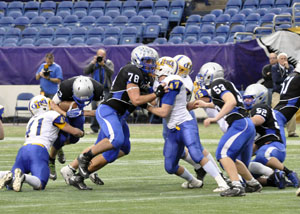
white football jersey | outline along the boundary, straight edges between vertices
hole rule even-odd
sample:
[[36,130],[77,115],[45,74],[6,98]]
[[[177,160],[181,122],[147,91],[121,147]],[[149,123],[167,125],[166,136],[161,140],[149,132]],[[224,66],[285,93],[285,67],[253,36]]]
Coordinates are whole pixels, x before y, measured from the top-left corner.
[[192,80],[188,74],[185,78],[182,78],[183,80],[184,85],[187,90],[187,101],[188,103],[191,99],[193,93],[194,87],[193,81]]
[[172,129],[184,122],[188,121],[193,119],[188,110],[187,109],[187,97],[186,88],[184,84],[183,79],[178,75],[171,75],[162,80],[169,86],[169,82],[173,80],[178,80],[183,83],[180,88],[180,92],[176,96],[174,104],[170,114],[166,117],[167,127],[170,129]]
[[52,145],[55,141],[57,139],[59,130],[58,126],[64,127],[65,123],[65,118],[57,112],[55,111],[50,110],[37,116],[33,116],[29,121],[26,128],[25,140],[25,144],[40,144],[44,145],[47,149],[48,150]]

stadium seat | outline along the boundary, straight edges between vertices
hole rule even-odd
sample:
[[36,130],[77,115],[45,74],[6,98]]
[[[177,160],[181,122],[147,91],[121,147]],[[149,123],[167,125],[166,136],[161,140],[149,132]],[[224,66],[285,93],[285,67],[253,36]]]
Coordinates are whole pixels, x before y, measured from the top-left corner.
[[252,24],[260,24],[260,15],[257,13],[253,13],[247,16],[245,21],[245,25]]
[[109,27],[110,25],[111,27],[112,19],[110,16],[102,16],[98,18],[95,23],[95,26],[99,26],[104,28],[105,29]]
[[130,0],[132,1],[124,1],[122,9],[122,11],[132,10],[133,11],[138,11],[138,2],[134,0]]
[[57,38],[55,39],[50,43],[54,46],[63,46],[68,45],[69,47],[68,41],[66,39],[62,38]]
[[3,40],[5,39],[5,35],[6,29],[1,27],[0,27],[0,45],[1,45]]
[[118,45],[118,40],[116,38],[112,37],[107,37],[109,38],[105,38],[102,43],[104,44],[102,45]]
[[210,14],[214,14],[217,18],[218,17],[222,14],[223,14],[223,10],[221,9],[213,9],[210,13]]
[[86,40],[85,44],[89,46],[97,46],[104,45],[100,42],[102,41],[98,38],[90,38]]
[[273,32],[273,28],[274,27],[270,26],[264,25],[266,26],[260,27],[255,28],[254,33],[257,39],[258,38],[259,38],[263,36],[272,34]]
[[22,15],[23,13],[24,3],[20,1],[13,1],[9,3],[8,2],[7,11],[7,15],[10,15],[11,12],[15,12],[16,11],[21,13]]
[[280,14],[285,14],[289,13],[291,16],[293,13],[292,9],[293,10],[291,7],[285,7],[284,9],[283,7]]
[[86,45],[83,39],[79,38],[73,38],[69,40],[68,43],[72,46],[86,46]]
[[222,25],[218,27],[217,26],[215,33],[215,37],[220,36],[222,36],[226,38],[227,39],[230,28],[228,25]]
[[15,39],[11,38],[6,38],[8,39],[4,39],[4,41],[2,43],[2,47],[17,47],[18,40],[17,42]]
[[113,19],[121,14],[120,13],[120,12],[116,10],[110,10],[106,12],[105,11],[105,16],[109,16]]
[[190,44],[192,44],[198,41],[197,38],[193,37],[186,37],[188,38],[184,38],[183,43]]
[[71,13],[70,12],[66,10],[63,10],[58,12],[57,11],[56,16],[58,16],[62,17],[63,20],[66,16],[71,15]]
[[123,16],[122,15],[115,17],[112,21],[112,26],[119,27],[120,29],[121,30],[126,27],[126,25],[128,21],[128,17],[127,16]]
[[30,21],[26,16],[22,16],[17,18],[14,20],[14,27],[16,28],[20,28],[18,29],[23,30],[29,25]]
[[215,23],[216,23],[216,27],[220,26],[221,25],[228,25],[230,24],[231,16],[228,14],[221,14],[218,18],[217,16]]
[[7,7],[7,3],[3,1],[0,1],[0,13],[4,14],[3,15],[3,16],[6,15]]
[[203,16],[202,19],[202,24],[201,24],[203,28],[204,25],[208,25],[215,26],[216,22],[216,16],[213,14],[207,14]]
[[182,38],[178,36],[173,36],[175,37],[169,38],[168,43],[169,44],[182,44]]
[[168,0],[158,0],[160,1],[156,1],[154,5],[154,12],[161,10],[165,11],[169,11],[169,6],[170,4]]
[[72,15],[76,15],[77,16],[79,21],[84,17],[88,15],[87,14],[85,11],[77,11],[72,13],[74,14]]
[[268,8],[273,8],[275,3],[275,0],[261,0],[259,6],[261,8],[265,8],[270,9]]
[[268,10],[268,13],[273,13],[277,15],[279,15],[281,12],[282,8],[272,8]]
[[80,21],[80,26],[82,27],[89,28],[94,26],[96,21],[96,18],[93,16],[87,16],[83,17]]
[[52,46],[51,41],[51,40],[47,38],[39,38],[35,41],[34,45],[37,46],[42,46],[46,44],[47,45],[51,44]]
[[153,44],[162,45],[163,44],[167,44],[168,42],[166,38],[156,38],[153,42]]
[[243,8],[248,8],[257,9],[259,6],[259,0],[246,0],[244,3]]
[[104,33],[104,29],[101,27],[94,27],[90,29],[89,29],[86,34],[86,37],[87,39],[92,38],[99,38],[100,40],[101,41],[103,37]]
[[245,26],[243,25],[236,25],[232,27],[229,33],[229,36],[227,37],[233,37],[236,32],[245,32]]
[[105,14],[101,11],[95,10],[90,12],[89,11],[89,16],[92,16],[96,18],[97,19]]
[[159,37],[160,30],[160,26],[161,20],[160,16],[154,15],[153,15],[149,17],[145,20],[145,25],[143,33],[143,38],[149,39],[150,38],[154,40],[155,38]]
[[54,36],[54,32],[53,28],[49,27],[42,27],[44,28],[40,28],[39,33],[38,31],[37,39],[42,38],[46,38],[50,40],[50,41],[53,40]]
[[142,10],[144,11],[140,11],[138,14],[139,16],[143,16],[145,19],[148,18],[148,17],[153,15],[153,12],[149,10]]
[[200,35],[199,35],[200,37],[205,36],[209,36],[207,37],[213,38],[214,36],[215,31],[215,27],[213,26],[205,25],[207,26],[203,26],[200,31]]
[[[291,4],[291,8],[295,3],[300,3],[300,0],[293,0]],[[300,5],[297,5],[296,8],[299,9],[300,7]]]
[[239,11],[239,14],[244,14],[246,18],[249,14],[250,14],[254,12],[253,9],[249,8],[245,8],[247,9],[243,9]]
[[89,13],[92,11],[102,11],[104,14],[105,8],[105,2],[103,1],[92,1],[90,4]]
[[71,15],[73,12],[73,2],[71,1],[62,1],[58,3],[57,8],[57,13],[61,11],[66,11],[70,13]]
[[115,1],[109,1],[106,6],[105,12],[107,12],[111,10],[118,10],[116,11],[120,12],[122,7],[122,2],[118,0],[113,0]]
[[61,28],[57,28],[54,35],[55,38],[62,38],[68,41],[70,39],[71,35],[71,29],[67,27],[59,27]]
[[48,11],[56,13],[56,3],[53,1],[44,1],[46,2],[41,2],[40,9],[40,13],[44,12],[48,12]]
[[29,101],[35,96],[31,93],[21,93],[19,94],[18,95],[16,101],[14,117],[13,122],[13,124],[18,123],[20,114],[22,112],[26,114],[31,116],[31,115],[28,108],[29,104]]
[[276,0],[275,5],[275,7],[280,8],[285,8],[290,6],[290,0]]
[[71,38],[80,38],[84,40],[86,39],[86,28],[84,27],[75,27],[77,28],[73,28],[71,31]]
[[243,24],[245,23],[245,19],[246,19],[244,14],[237,14],[233,16],[230,21],[230,27],[231,27],[237,24]]
[[211,40],[211,38],[207,36],[202,36],[204,37],[200,37],[198,40],[198,42],[200,42],[204,44],[206,44],[210,42]]
[[40,2],[34,1],[30,1],[26,3],[25,2],[24,9],[24,14],[28,13],[29,12],[35,12],[39,13],[40,7]]
[[[31,20],[35,17],[39,15],[38,14],[37,12],[29,12],[25,13],[24,17],[25,16],[30,20]],[[45,18],[47,19],[46,16]]]
[[163,33],[164,36],[168,35],[167,34],[168,29],[169,25],[169,12],[165,10],[157,10],[155,13],[155,15],[157,15],[161,17],[161,24],[160,28],[161,28],[160,32]]
[[14,11],[10,12],[7,16],[9,16],[13,18],[13,19],[17,19],[15,18],[22,16],[22,13],[19,11]]
[[176,22],[177,24],[178,25],[182,18],[182,16],[185,6],[185,1],[183,0],[173,0],[175,1],[171,1],[171,3],[169,11],[170,11],[169,20],[171,22]]
[[87,1],[76,1],[78,2],[74,2],[73,8],[73,12],[80,11],[82,11],[88,13],[89,6],[89,2]]
[[[184,38],[190,37],[194,37],[194,38],[198,39],[198,38],[200,34],[200,27],[198,26],[189,26],[188,29],[187,27],[184,35]],[[208,26],[210,25],[205,25]]]
[[126,27],[126,29],[125,27],[121,33],[119,44],[135,44],[137,41],[137,29],[134,27]]
[[58,16],[54,16],[50,17],[46,23],[48,27],[58,28],[59,27],[63,26],[63,21],[62,17]]
[[18,46],[26,47],[30,47],[34,46],[34,39],[28,38],[23,38],[22,40],[21,38],[18,44]]
[[261,15],[259,16],[262,17],[268,12],[268,9],[266,8],[258,8],[255,12]]
[[33,27],[40,28],[45,26],[46,22],[46,21],[45,17],[41,16],[37,16],[33,18],[30,22],[30,26]]
[[69,27],[74,28],[78,26],[79,26],[79,21],[77,16],[75,15],[67,15],[63,20],[63,24],[65,27]]
[[229,14],[231,17],[240,12],[236,9],[232,8],[229,9],[224,12],[224,14]]
[[140,41],[142,40],[142,36],[144,27],[144,23],[145,19],[143,16],[136,15],[138,16],[133,16],[133,17],[129,19],[128,24],[128,26],[133,26],[137,28],[137,34]]
[[185,27],[183,26],[176,26],[171,30],[170,34],[170,38],[175,37],[181,37],[179,38],[183,39],[185,32]]
[[[51,17],[55,16],[54,12],[48,11],[50,12],[43,12],[39,15],[45,17],[46,21],[48,21],[50,17]],[[27,14],[29,14],[28,12]]]
[[122,15],[129,17],[127,18],[130,19],[132,17],[137,15],[137,12],[133,10],[123,10],[121,14]]
[[248,24],[245,29],[245,32],[250,33],[254,33],[254,29],[257,27],[259,27],[259,25],[255,24]]
[[24,38],[29,38],[35,40],[37,36],[38,32],[38,29],[34,27],[28,27],[24,29],[21,33],[21,38],[26,39]]
[[9,28],[5,33],[5,39],[14,39],[17,43],[21,37],[21,30],[17,28]]
[[216,41],[220,44],[224,44],[226,41],[226,37],[221,36],[217,36],[213,38],[212,41]]
[[153,11],[154,3],[152,0],[144,0],[140,2],[139,5],[138,11],[140,12],[144,10]]
[[260,22],[260,26],[271,25],[273,24],[273,19],[275,15],[274,13],[268,13],[266,14],[261,18]]
[[225,10],[232,9],[230,8],[237,9],[238,11],[241,10],[242,6],[242,2],[243,4],[242,0],[228,0],[226,4]]
[[109,27],[111,28],[106,28],[104,32],[104,38],[113,37],[118,41],[119,41],[120,36],[120,32],[121,32],[119,28],[120,27]]
[[201,21],[202,19],[200,15],[196,14],[193,14],[189,16],[186,22],[186,27],[190,25],[194,25],[199,26],[201,25]]

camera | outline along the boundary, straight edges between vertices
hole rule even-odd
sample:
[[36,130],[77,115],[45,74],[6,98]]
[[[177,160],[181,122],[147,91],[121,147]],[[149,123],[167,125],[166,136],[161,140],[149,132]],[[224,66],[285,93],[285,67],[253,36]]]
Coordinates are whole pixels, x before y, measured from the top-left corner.
[[97,63],[101,63],[103,59],[103,57],[101,56],[97,56],[96,61],[97,59]]
[[44,76],[49,76],[50,74],[50,72],[48,64],[45,64],[44,67]]

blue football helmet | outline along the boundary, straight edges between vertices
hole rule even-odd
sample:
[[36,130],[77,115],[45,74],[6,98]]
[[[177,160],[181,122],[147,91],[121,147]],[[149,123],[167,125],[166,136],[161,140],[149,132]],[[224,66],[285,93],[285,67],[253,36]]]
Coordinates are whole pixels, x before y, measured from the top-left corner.
[[195,81],[196,81],[198,86],[201,88],[206,87],[204,88],[209,89],[212,82],[217,79],[222,78],[224,78],[224,70],[222,66],[217,63],[213,62],[208,62],[201,67],[200,70],[197,75]]
[[78,76],[73,83],[73,98],[76,103],[80,109],[82,109],[86,106],[90,104],[93,98],[94,94],[94,89],[93,84],[90,78],[88,77],[82,76]]
[[158,59],[158,54],[156,50],[147,46],[143,45],[141,45],[137,47],[133,49],[133,50],[131,53],[131,63],[135,65],[139,68],[144,72],[148,74],[153,74],[156,66],[156,62]]
[[[247,87],[245,91],[243,96],[245,108],[248,110],[252,109],[254,105],[259,104],[266,103],[267,99],[268,91],[266,87],[260,84],[259,84],[255,83],[257,84],[252,84]],[[246,102],[245,99],[248,98],[248,99]]]

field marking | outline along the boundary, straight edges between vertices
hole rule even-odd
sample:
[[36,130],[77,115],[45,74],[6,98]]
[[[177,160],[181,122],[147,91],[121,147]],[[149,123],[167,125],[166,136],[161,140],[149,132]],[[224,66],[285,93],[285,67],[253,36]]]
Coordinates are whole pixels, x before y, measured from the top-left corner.
[[[130,138],[131,143],[132,142],[151,143],[162,143],[164,142],[163,138],[145,138],[147,139],[141,138]],[[206,144],[217,144],[219,141],[219,139],[201,139],[201,137],[200,136],[201,143]],[[6,138],[2,141],[4,142],[7,141],[17,141],[24,142],[24,138],[20,137],[4,137]],[[94,138],[86,137],[82,139],[80,139],[79,143],[94,143],[96,139],[96,137]],[[300,144],[299,140],[287,140],[287,145],[300,145]]]
[[[13,209],[17,208],[36,207],[53,206],[57,207],[58,206],[68,206],[74,204],[78,205],[79,204],[83,204],[104,203],[118,203],[122,202],[131,203],[135,202],[154,201],[160,200],[181,199],[193,198],[214,197],[219,197],[217,193],[198,195],[190,195],[170,196],[166,196],[162,195],[165,193],[160,193],[160,196],[156,197],[146,197],[140,198],[116,199],[103,199],[99,200],[83,201],[79,201],[67,203],[60,203],[54,202],[56,203],[51,203],[47,202],[47,203],[32,204],[16,205],[12,205],[0,206],[2,208],[7,208],[5,209],[13,208]],[[295,193],[295,190],[281,190],[277,192],[275,193],[277,194],[286,194]],[[255,194],[274,194],[274,191],[264,191],[260,193],[252,193]],[[179,192],[181,193],[185,190],[181,191]],[[79,194],[79,192],[81,191],[77,190]],[[174,194],[174,192],[171,193]],[[180,191],[175,191],[178,192]]]

